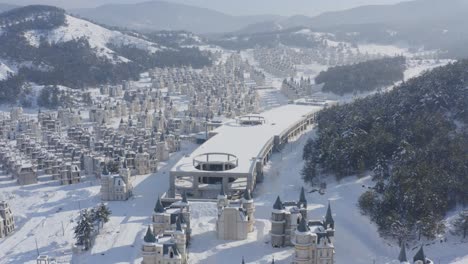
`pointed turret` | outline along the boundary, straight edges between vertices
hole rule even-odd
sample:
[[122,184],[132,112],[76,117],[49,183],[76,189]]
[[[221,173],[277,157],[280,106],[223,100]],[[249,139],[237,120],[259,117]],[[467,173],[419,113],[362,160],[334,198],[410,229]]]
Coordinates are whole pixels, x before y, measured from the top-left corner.
[[405,244],[403,241],[401,244],[401,247],[398,259],[401,262],[407,262],[406,249]]
[[245,264],[244,256],[243,258],[242,256],[242,260],[241,264]]
[[185,190],[182,195],[182,202],[188,204],[187,194]]
[[422,261],[422,263],[426,263],[426,258],[424,253],[423,246],[421,246],[421,247],[414,257],[413,260],[413,262],[420,261]]
[[186,222],[184,216],[182,212],[179,212],[178,214],[178,218],[180,218],[181,224],[185,224]]
[[304,217],[302,217],[298,227],[297,228],[298,231],[303,233],[308,231],[310,230],[308,226]]
[[164,213],[165,211],[164,206],[163,206],[160,198],[159,196],[156,204],[154,210],[155,213]]
[[307,208],[307,199],[306,201],[304,186],[303,188],[302,186],[299,200],[299,204],[298,204],[300,207]]
[[104,165],[102,172],[102,175],[107,175],[105,176],[109,175],[109,172],[107,168],[107,165]]
[[275,260],[273,256],[271,264],[275,264]]
[[176,231],[182,232],[182,218],[181,220],[182,216],[180,214],[177,218],[176,223]]
[[154,243],[156,242],[156,238],[150,226],[149,225],[146,233],[146,234],[144,238],[144,241],[147,243]]
[[278,196],[274,204],[273,209],[279,210],[283,210],[283,208],[284,210],[283,205],[279,196]]
[[325,224],[327,228],[330,227],[333,229],[334,229],[334,220],[332,216],[331,207],[330,202],[329,202],[326,214],[325,220]]

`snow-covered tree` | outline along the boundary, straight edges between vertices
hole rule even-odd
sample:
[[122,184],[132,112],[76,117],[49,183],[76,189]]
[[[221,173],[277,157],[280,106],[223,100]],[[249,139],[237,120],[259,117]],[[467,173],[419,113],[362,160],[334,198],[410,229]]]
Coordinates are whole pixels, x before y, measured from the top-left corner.
[[101,227],[106,223],[109,221],[109,217],[111,214],[112,213],[108,207],[103,203],[99,204],[94,210],[94,218],[96,222],[97,222],[99,227]]
[[460,235],[464,238],[468,237],[467,236],[468,230],[468,210],[464,210],[466,211],[461,211],[458,216],[455,220],[453,224],[454,226],[454,233],[458,235]]
[[86,251],[90,248],[91,244],[91,237],[94,231],[93,215],[91,213],[88,209],[83,209],[78,220],[78,223],[74,230],[75,236],[78,245],[83,245]]

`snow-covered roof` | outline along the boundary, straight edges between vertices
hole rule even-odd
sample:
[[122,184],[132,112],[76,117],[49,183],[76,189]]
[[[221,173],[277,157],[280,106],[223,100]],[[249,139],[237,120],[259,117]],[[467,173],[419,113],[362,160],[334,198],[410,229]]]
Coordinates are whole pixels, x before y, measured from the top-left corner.
[[[193,166],[193,159],[198,156],[209,153],[225,153],[235,155],[238,159],[237,167],[227,171],[223,171],[219,173],[250,173],[254,168],[255,162],[261,153],[264,147],[278,135],[278,136],[301,120],[304,116],[312,114],[322,109],[320,106],[286,105],[259,114],[267,120],[263,125],[249,126],[243,126],[234,121],[229,122],[213,131],[217,134],[211,138],[197,149],[190,155],[183,157],[171,170],[175,172],[195,172],[200,171]],[[209,173],[218,173],[213,171]]]

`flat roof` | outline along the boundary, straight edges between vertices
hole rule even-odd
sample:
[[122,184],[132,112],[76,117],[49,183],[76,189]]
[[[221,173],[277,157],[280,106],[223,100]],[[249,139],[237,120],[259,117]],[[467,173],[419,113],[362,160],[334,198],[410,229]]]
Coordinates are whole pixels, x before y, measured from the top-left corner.
[[[222,126],[212,131],[217,134],[204,143],[189,155],[182,158],[171,170],[171,172],[190,173],[196,172],[205,173],[240,174],[249,173],[255,168],[255,162],[261,154],[264,147],[276,136],[280,135],[306,116],[317,112],[323,108],[322,106],[296,105],[290,104],[269,110],[260,114],[266,119],[266,123],[261,125],[249,126],[243,126],[239,124],[234,120],[226,123]],[[238,166],[233,169],[225,171],[204,171],[196,169],[193,165],[193,158],[208,153],[223,153],[235,155],[238,160]]]

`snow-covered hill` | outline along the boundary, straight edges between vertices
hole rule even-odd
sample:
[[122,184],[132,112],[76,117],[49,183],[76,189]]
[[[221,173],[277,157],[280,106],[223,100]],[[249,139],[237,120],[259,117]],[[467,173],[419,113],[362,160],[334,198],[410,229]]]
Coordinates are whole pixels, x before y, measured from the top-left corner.
[[8,74],[19,75],[14,85],[7,85],[14,90],[13,94],[20,94],[21,81],[32,82],[43,85],[58,84],[73,88],[93,87],[107,83],[115,84],[123,80],[137,79],[140,73],[153,67],[180,66],[191,66],[199,68],[209,65],[211,61],[208,56],[197,49],[202,43],[201,38],[191,33],[166,31],[162,33],[142,34],[125,30],[112,29],[68,14],[62,9],[50,6],[35,5],[18,8],[0,14],[0,81],[6,79]]
[[164,48],[157,44],[143,39],[128,35],[118,31],[110,30],[101,26],[92,23],[69,15],[65,15],[65,24],[57,28],[50,30],[29,30],[24,32],[24,35],[31,46],[38,47],[40,46],[41,41],[47,41],[49,44],[67,42],[81,38],[86,38],[91,46],[95,51],[97,55],[105,57],[116,62],[129,62],[130,60],[121,56],[115,58],[116,52],[110,49],[107,45],[112,44],[117,46],[128,45],[153,53]]
[[[115,30],[111,30],[99,25],[67,14],[59,9],[51,7],[44,7],[35,10],[32,6],[24,8],[28,11],[29,16],[18,12],[21,8],[6,13],[0,16],[0,36],[8,34],[8,35],[23,36],[27,44],[32,48],[40,48],[41,44],[57,45],[81,39],[86,39],[90,47],[98,57],[105,58],[115,63],[127,63],[131,61],[110,48],[110,45],[119,47],[124,46],[130,46],[152,53],[165,49],[162,45],[147,40],[142,36],[137,37]],[[45,28],[41,24],[44,20],[49,24]],[[9,58],[9,61],[19,63],[20,61],[15,61],[15,58]],[[63,20],[59,19],[54,19],[59,16],[63,16]],[[51,11],[48,8],[52,9],[54,15],[50,15]],[[48,15],[52,19],[47,19]]]

